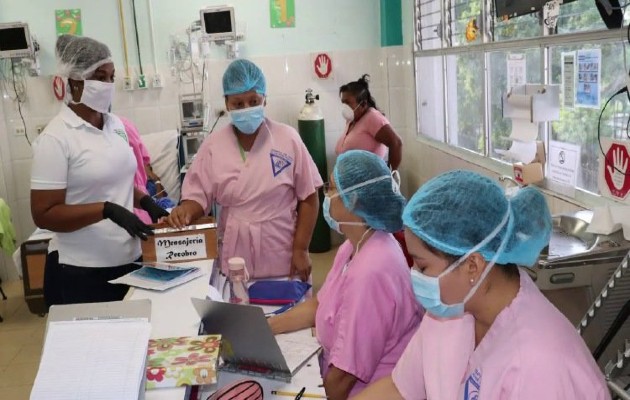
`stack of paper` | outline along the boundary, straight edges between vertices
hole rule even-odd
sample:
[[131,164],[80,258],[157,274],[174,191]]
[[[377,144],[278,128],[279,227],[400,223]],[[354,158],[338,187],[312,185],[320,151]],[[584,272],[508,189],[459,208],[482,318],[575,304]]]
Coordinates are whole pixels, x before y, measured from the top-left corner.
[[110,319],[103,320],[67,321],[53,322],[49,324],[39,369],[31,394],[30,400],[61,400],[99,399],[136,400],[143,389],[142,385],[145,371],[146,357],[151,328],[150,324],[147,320]]
[[321,347],[316,337],[312,333],[312,329],[304,329],[302,330],[286,334],[280,334],[275,336],[278,344],[290,370],[292,375],[295,375],[297,371],[311,359],[311,358]]
[[141,268],[128,274],[108,282],[116,284],[124,284],[145,289],[161,291],[180,285],[203,275],[203,271],[198,267],[154,262],[156,263],[143,263]]

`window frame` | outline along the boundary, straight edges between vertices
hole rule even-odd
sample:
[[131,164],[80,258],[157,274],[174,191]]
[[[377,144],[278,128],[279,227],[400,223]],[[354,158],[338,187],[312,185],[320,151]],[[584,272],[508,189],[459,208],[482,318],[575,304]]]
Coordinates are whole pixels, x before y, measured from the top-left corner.
[[[483,123],[485,145],[482,153],[475,152],[459,146],[450,144],[448,125],[449,114],[448,104],[447,75],[443,74],[443,85],[444,89],[443,104],[445,127],[442,140],[437,140],[421,133],[419,120],[417,119],[416,139],[427,142],[438,149],[495,172],[512,174],[511,164],[491,155],[492,146],[491,107],[490,56],[492,52],[518,52],[537,48],[541,53],[541,75],[543,84],[549,84],[552,78],[551,57],[551,47],[584,43],[594,44],[625,43],[627,39],[627,26],[612,30],[604,29],[545,35],[545,28],[541,24],[539,36],[529,38],[494,41],[494,31],[493,0],[482,0],[482,20],[478,22],[481,39],[480,43],[452,46],[448,35],[450,31],[450,20],[446,23],[442,23],[441,47],[433,49],[423,49],[416,30],[414,33],[414,45],[413,50],[414,68],[417,72],[419,58],[428,57],[441,57],[445,68],[447,56],[468,53],[481,53],[483,57],[483,73],[482,98],[484,102]],[[583,204],[598,205],[604,204],[609,200],[596,193],[579,187],[575,187],[575,194],[562,193],[564,189],[546,179],[546,187],[541,188],[549,194],[570,202],[578,201]],[[542,126],[543,140],[547,150],[551,139],[551,122],[544,122]],[[417,3],[426,3],[428,0],[414,0],[414,15],[415,27],[420,26]],[[451,5],[451,0],[445,0],[442,4],[442,21],[447,21],[445,17]],[[547,162],[545,169],[549,167]]]

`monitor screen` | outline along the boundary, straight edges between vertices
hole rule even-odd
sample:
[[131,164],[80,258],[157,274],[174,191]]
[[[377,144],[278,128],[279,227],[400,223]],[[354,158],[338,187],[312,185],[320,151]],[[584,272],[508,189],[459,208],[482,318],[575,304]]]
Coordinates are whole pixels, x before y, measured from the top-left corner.
[[191,137],[184,137],[185,147],[185,151],[187,159],[189,160],[197,153],[202,142],[202,141],[199,137],[195,137],[193,136]]
[[27,39],[25,27],[10,27],[0,29],[0,51],[25,50],[29,49],[29,43]]
[[198,119],[202,117],[203,106],[201,101],[185,101],[181,103],[182,105],[182,113],[183,119]]
[[[548,0],[494,0],[496,18],[511,18],[536,12],[541,11],[544,5]],[[564,0],[563,4],[572,2],[577,0]]]
[[205,12],[203,13],[204,23],[206,34],[229,33],[233,31],[232,23],[232,19],[230,10],[226,10],[224,11],[217,11]]

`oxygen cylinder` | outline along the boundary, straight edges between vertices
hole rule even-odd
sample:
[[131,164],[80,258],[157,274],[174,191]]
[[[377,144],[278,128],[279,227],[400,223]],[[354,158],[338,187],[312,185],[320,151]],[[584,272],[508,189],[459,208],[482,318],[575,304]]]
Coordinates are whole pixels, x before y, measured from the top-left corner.
[[[324,119],[321,110],[314,100],[319,100],[319,95],[313,95],[312,89],[306,89],[305,103],[298,116],[298,131],[317,167],[320,175],[324,181],[328,180],[326,153]],[[323,191],[319,190],[319,196],[320,208],[313,235],[309,248],[309,252],[319,253],[329,251],[331,247],[330,229],[323,216],[322,205],[324,197]]]

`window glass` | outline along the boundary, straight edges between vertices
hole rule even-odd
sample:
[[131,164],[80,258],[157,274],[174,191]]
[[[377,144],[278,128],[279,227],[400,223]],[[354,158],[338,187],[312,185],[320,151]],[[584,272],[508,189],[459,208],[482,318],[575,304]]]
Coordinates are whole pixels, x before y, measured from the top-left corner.
[[485,153],[485,136],[483,128],[484,101],[483,92],[483,52],[472,52],[446,56],[446,73],[448,108],[447,114],[449,143],[460,147],[480,153]]
[[[581,160],[577,186],[588,191],[597,192],[597,181],[600,151],[597,136],[597,128],[600,109],[608,98],[625,84],[624,46],[621,42],[600,44],[573,46],[560,46],[551,48],[552,70],[552,83],[560,84],[562,79],[561,56],[563,52],[575,51],[592,48],[600,48],[602,57],[601,66],[601,78],[600,91],[601,103],[599,108],[561,108],[560,120],[552,123],[551,140],[573,143],[581,146]],[[608,106],[602,117],[601,130],[601,137],[611,137],[626,138],[628,128],[627,124],[630,111],[630,103],[627,97],[620,95],[612,102]]]
[[445,137],[444,120],[444,89],[443,59],[440,55],[433,57],[420,57],[416,59],[416,85],[418,113],[417,111],[419,133],[439,141],[444,142]]
[[489,75],[490,99],[490,128],[491,132],[490,143],[490,157],[501,158],[494,150],[499,149],[505,150],[509,148],[511,144],[510,136],[513,122],[509,119],[504,119],[502,115],[502,97],[508,92],[508,57],[516,60],[515,64],[520,66],[520,60],[524,61],[526,83],[535,84],[539,84],[543,82],[542,75],[542,50],[539,48],[533,48],[506,52],[493,52],[489,54],[489,66],[490,70]]

